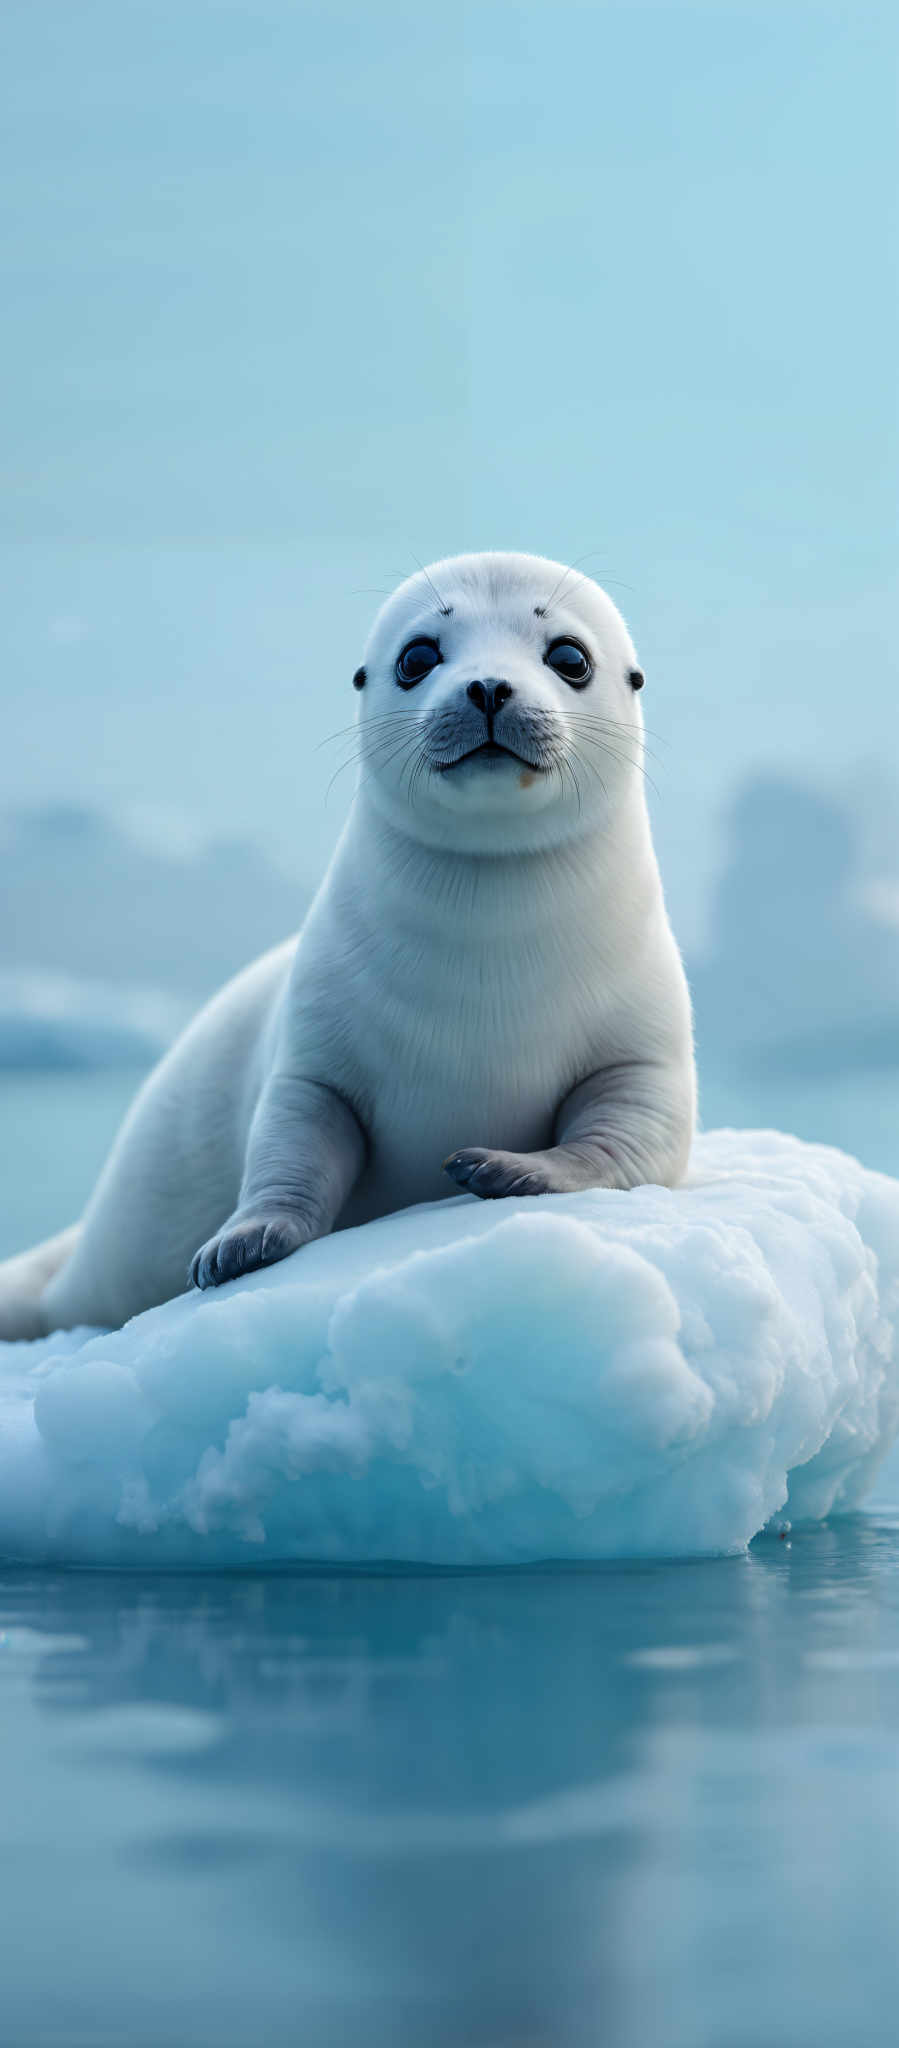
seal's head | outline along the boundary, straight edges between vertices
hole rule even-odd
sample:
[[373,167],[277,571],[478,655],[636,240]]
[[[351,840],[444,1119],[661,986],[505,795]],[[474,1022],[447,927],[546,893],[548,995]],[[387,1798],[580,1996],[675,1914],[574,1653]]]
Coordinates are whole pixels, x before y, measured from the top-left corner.
[[505,851],[559,842],[607,815],[640,777],[643,730],[637,693],[643,680],[625,623],[609,597],[591,579],[556,562],[514,553],[485,553],[449,558],[408,578],[380,609],[354,683],[360,691],[363,782],[377,806],[427,843],[474,851]]

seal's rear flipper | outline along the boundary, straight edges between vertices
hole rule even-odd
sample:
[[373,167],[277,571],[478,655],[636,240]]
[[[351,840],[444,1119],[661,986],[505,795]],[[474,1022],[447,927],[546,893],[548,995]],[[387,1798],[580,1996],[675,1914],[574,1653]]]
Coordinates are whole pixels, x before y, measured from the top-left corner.
[[81,1224],[75,1224],[29,1250],[0,1263],[0,1340],[11,1341],[36,1338],[49,1334],[41,1300],[45,1287],[61,1267],[74,1248]]

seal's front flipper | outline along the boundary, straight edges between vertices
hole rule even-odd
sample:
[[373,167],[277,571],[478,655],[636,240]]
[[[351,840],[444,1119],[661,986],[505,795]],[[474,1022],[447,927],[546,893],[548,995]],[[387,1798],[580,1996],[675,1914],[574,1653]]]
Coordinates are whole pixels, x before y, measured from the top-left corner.
[[366,1151],[365,1137],[348,1103],[325,1085],[277,1073],[264,1089],[251,1126],[244,1177],[237,1207],[219,1231],[196,1252],[186,1282],[204,1290],[281,1260],[305,1244],[330,1232],[362,1169]]
[[444,1163],[444,1170],[459,1187],[484,1199],[497,1199],[509,1196],[532,1196],[547,1193],[572,1192],[578,1183],[565,1172],[563,1159],[552,1152],[521,1154],[483,1148],[467,1148],[451,1155]]
[[311,1233],[301,1218],[282,1214],[269,1217],[249,1218],[227,1225],[197,1252],[192,1262],[188,1278],[188,1286],[203,1289],[222,1284],[247,1273],[282,1260],[310,1240]]

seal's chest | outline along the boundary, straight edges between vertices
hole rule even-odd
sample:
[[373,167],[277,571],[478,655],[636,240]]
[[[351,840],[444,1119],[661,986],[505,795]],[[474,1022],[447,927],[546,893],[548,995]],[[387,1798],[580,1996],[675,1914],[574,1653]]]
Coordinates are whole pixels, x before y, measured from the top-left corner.
[[501,928],[482,944],[464,943],[395,948],[379,962],[380,972],[358,987],[341,1020],[354,1071],[348,1075],[348,1092],[363,1105],[369,1140],[392,1172],[418,1159],[439,1163],[452,1148],[468,1144],[533,1150],[550,1143],[554,1118],[562,1098],[592,1069],[598,1009],[581,965],[578,973],[559,946],[548,959],[547,946],[526,930],[517,941]]
[[397,952],[372,987],[372,1015],[364,1020],[368,1045],[374,1044],[380,1056],[401,1058],[417,1069],[433,1063],[446,1075],[471,1073],[473,1065],[498,1074],[510,1065],[565,1064],[565,1047],[585,1037],[588,1005],[582,963],[564,956],[547,959],[545,949],[526,935],[516,941],[500,930],[494,939],[475,945]]
[[526,1151],[549,1145],[558,1104],[580,1076],[575,1054],[560,1032],[538,1030],[525,1014],[492,1010],[487,1019],[446,1015],[439,1028],[424,1031],[411,1040],[368,1096],[374,1107],[371,1133],[374,1151],[384,1159],[426,1162],[437,1168],[450,1150],[466,1143]]

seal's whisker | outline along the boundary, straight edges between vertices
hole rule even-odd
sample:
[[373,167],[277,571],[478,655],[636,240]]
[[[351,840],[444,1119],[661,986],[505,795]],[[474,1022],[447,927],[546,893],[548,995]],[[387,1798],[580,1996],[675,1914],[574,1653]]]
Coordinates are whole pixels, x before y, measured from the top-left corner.
[[326,791],[326,799],[336,782],[342,774],[351,769],[366,763],[373,768],[377,765],[388,765],[388,760],[379,761],[377,757],[363,752],[353,755],[339,765],[330,778]]
[[597,738],[604,743],[613,738],[620,747],[631,746],[637,748],[640,758],[645,754],[663,768],[669,764],[662,760],[652,748],[644,745],[640,746],[635,731],[620,728],[613,722],[606,724],[596,719],[583,719],[575,716],[569,721],[572,728],[587,738]]
[[646,757],[662,770],[668,766],[650,749],[641,749],[634,753],[626,751],[628,741],[618,739],[614,747],[608,735],[594,735],[580,731],[578,735],[583,744],[603,748],[615,757],[644,772]]
[[576,749],[572,749],[580,763],[585,773],[593,776],[594,780],[598,782],[604,798],[608,799],[608,789],[595,763],[586,761]]
[[389,729],[375,734],[359,732],[353,740],[344,740],[344,744],[349,750],[346,759],[352,759],[354,754],[360,758],[365,755],[372,755],[391,747],[401,747],[411,737],[408,731],[398,733]]
[[362,759],[370,761],[372,767],[390,766],[398,758],[402,759],[404,764],[406,759],[411,759],[420,744],[419,740],[413,736],[411,740],[408,735],[387,753],[382,752],[378,754],[375,750],[371,750],[370,754],[363,754]]
[[[373,768],[389,766],[406,748],[411,754],[416,744],[415,738],[410,739],[408,733],[404,733],[400,739],[392,739],[390,734],[383,735],[370,746],[363,745],[340,765],[332,776],[326,791],[326,800],[336,780],[347,769],[365,762]],[[360,788],[371,778],[366,776],[360,782]]]
[[[545,606],[537,607],[538,614],[543,616],[556,601],[560,601],[561,591],[569,574],[586,562],[595,558],[603,550],[599,548],[587,551],[577,558],[554,589]],[[594,573],[593,580],[603,579],[600,587],[610,586],[627,590],[636,595],[635,587],[621,579],[610,576],[601,568]],[[583,576],[581,580],[587,580]]]
[[580,784],[576,774],[571,756],[571,751],[567,750],[562,757],[576,794],[578,816],[582,809],[582,802]]
[[441,597],[434,584],[429,572],[413,552],[412,557],[436,599],[442,615],[448,617],[452,615],[453,607],[447,605]]
[[557,594],[561,591],[570,575],[580,568],[581,564],[592,558],[602,550],[598,548],[585,551],[574,562],[566,568],[562,576],[555,585],[544,605],[537,607],[538,614],[545,616],[556,600]]
[[630,733],[645,734],[666,746],[671,744],[669,736],[663,735],[639,721],[630,722],[606,718],[598,714],[576,712],[569,714],[569,722],[593,725],[605,729]]
[[565,572],[562,578],[558,580],[545,605],[536,608],[538,616],[546,617],[553,606],[558,600],[570,576],[575,573],[575,565],[571,565]]
[[581,744],[600,748],[608,757],[642,775],[645,781],[655,794],[660,797],[661,793],[655,781],[641,761],[634,761],[618,753],[611,747],[596,740],[584,739]]
[[[553,605],[560,600],[562,590],[569,576],[575,572],[585,562],[592,559],[603,550],[598,548],[586,551],[569,566],[552,590],[549,598],[544,605],[536,607],[538,615],[545,616]],[[634,592],[634,587],[619,579],[607,577],[601,569],[597,574],[603,576],[603,584],[607,583]],[[584,575],[580,580],[588,580]]]
[[398,734],[394,731],[387,730],[375,735],[359,733],[353,741],[343,741],[347,751],[339,770],[351,764],[355,760],[370,759],[374,760],[380,756],[390,758],[394,751],[398,751],[411,739],[408,730]]
[[389,713],[377,715],[370,715],[365,718],[357,717],[347,725],[328,735],[316,745],[315,751],[319,751],[325,746],[349,734],[363,733],[385,725],[395,726],[400,719],[420,718],[420,712],[405,711],[398,707]]
[[423,742],[417,752],[412,765],[407,793],[410,807],[414,807],[415,793],[425,767],[430,765],[430,756],[427,742]]
[[[390,756],[390,762],[405,751],[407,759],[401,764],[400,775],[401,782],[409,762],[415,750],[415,741],[409,741],[408,735],[406,735],[402,744],[397,746],[394,754]],[[372,779],[375,768],[372,768],[372,774],[362,775],[357,786],[359,790],[365,788]],[[377,763],[379,766],[388,764]]]
[[[627,740],[601,733],[597,734],[580,731],[577,736],[581,744],[607,752],[611,757],[637,768],[643,768],[644,756],[650,750],[640,749],[634,752],[629,751],[629,744]],[[668,764],[658,763],[662,767]],[[655,756],[649,756],[655,760]]]
[[354,757],[350,757],[338,766],[328,783],[325,794],[326,802],[337,780],[345,771],[358,765],[368,757],[363,752]]

